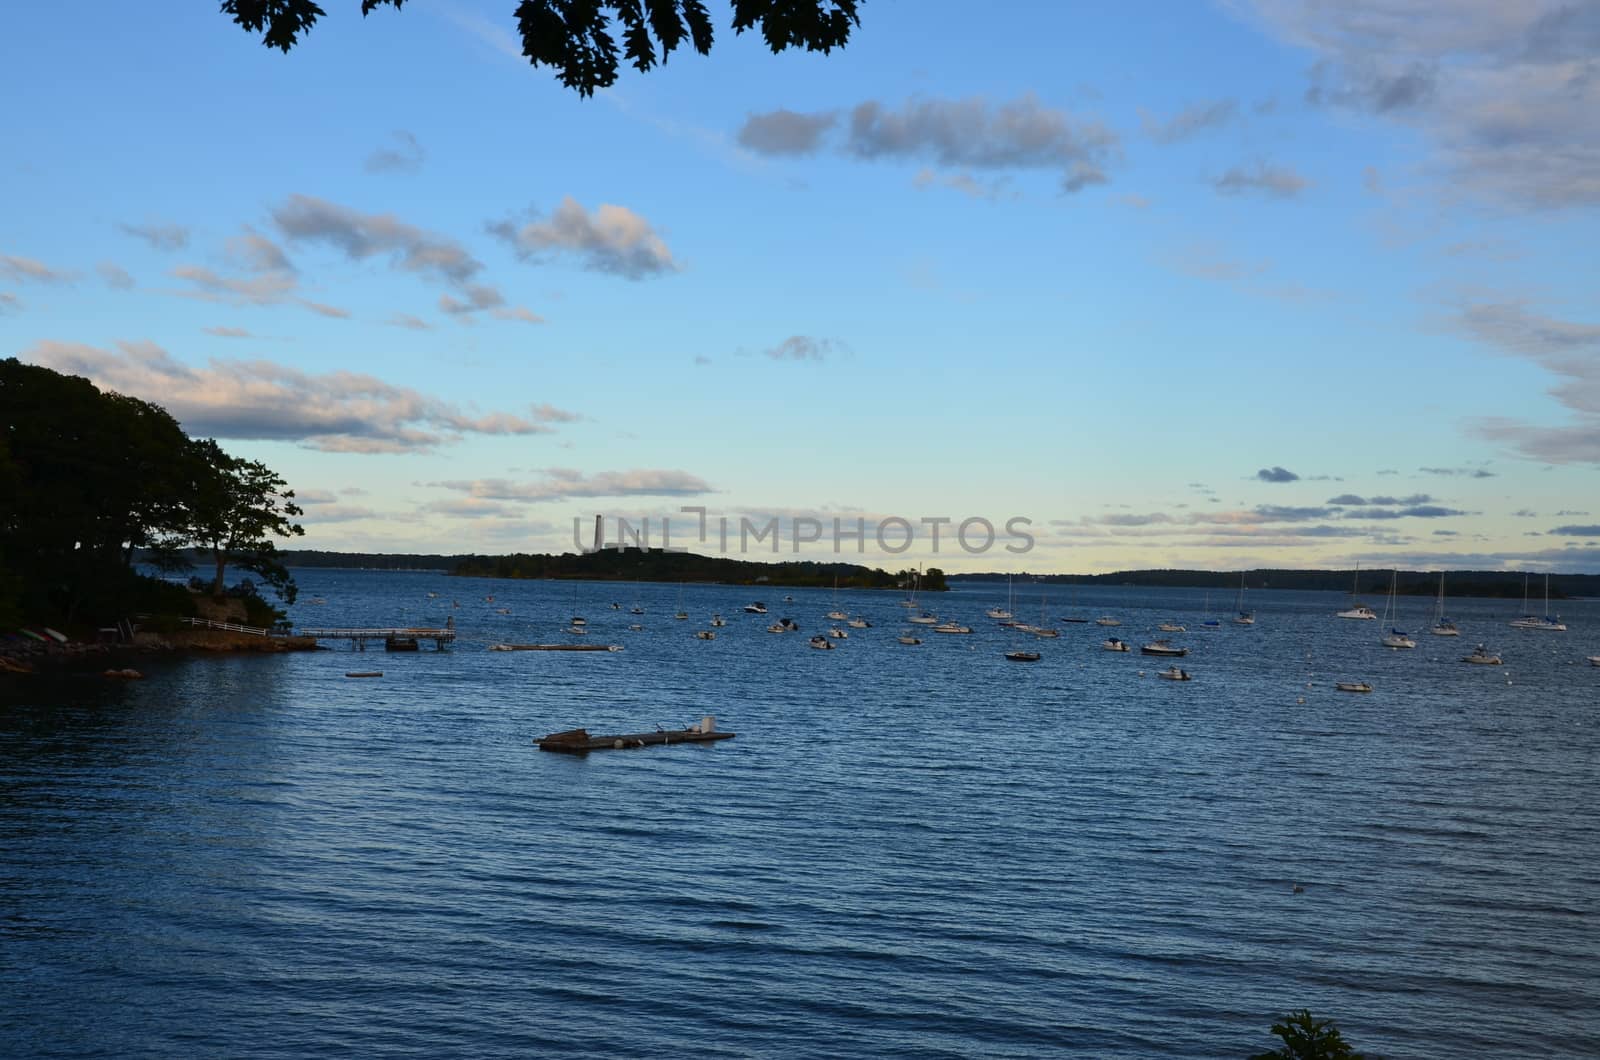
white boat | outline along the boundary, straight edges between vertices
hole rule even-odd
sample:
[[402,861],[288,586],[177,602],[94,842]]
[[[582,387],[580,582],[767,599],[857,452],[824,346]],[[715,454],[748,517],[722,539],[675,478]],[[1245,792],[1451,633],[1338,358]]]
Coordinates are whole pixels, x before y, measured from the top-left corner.
[[1456,623],[1445,617],[1445,573],[1442,569],[1438,574],[1438,605],[1434,613],[1434,628],[1428,630],[1436,637],[1461,637],[1461,629],[1456,628]]
[[1565,632],[1567,628],[1558,615],[1552,616],[1549,609],[1549,574],[1545,576],[1545,613],[1543,617],[1531,615],[1527,608],[1527,579],[1525,574],[1524,587],[1524,616],[1510,622],[1510,626],[1514,628],[1556,632]]
[[1352,608],[1335,613],[1337,618],[1357,620],[1376,620],[1377,616],[1371,608],[1353,599],[1359,588],[1359,564],[1357,564],[1352,590]]
[[936,615],[926,612],[920,614],[909,618],[909,622],[920,625],[935,625],[939,621]]
[[710,620],[709,625],[713,627],[723,627],[726,625],[726,621],[718,614],[713,614]]
[[1357,693],[1369,693],[1373,691],[1373,687],[1370,683],[1364,682],[1336,682],[1335,687],[1338,691]]
[[764,604],[758,601],[747,605],[743,608],[743,612],[755,614],[767,614],[768,610]]
[[687,620],[689,617],[688,613],[684,611],[677,611],[673,617],[677,620]]
[[1188,655],[1188,649],[1171,645],[1167,640],[1158,640],[1142,645],[1141,650],[1142,655],[1170,657],[1182,657]]
[[586,618],[575,616],[570,621],[570,625],[577,627],[586,626],[587,624]]
[[716,636],[716,632],[709,630],[703,630],[701,631],[696,631],[695,636],[697,639],[706,640],[713,640]]
[[834,645],[828,638],[820,635],[810,637],[809,646],[814,649],[823,650],[832,650]]
[[986,610],[985,615],[991,619],[1002,620],[1014,618],[1011,608],[1013,604],[1012,583],[1011,575],[1008,575],[1008,602],[1005,608],[994,607]]
[[1037,637],[1051,639],[1059,638],[1059,630],[1046,624],[1047,602],[1045,595],[1041,593],[1040,623],[1036,626],[1013,621],[1008,624],[1020,632],[1026,633]]
[[848,619],[847,625],[851,628],[858,629],[871,628],[870,622],[863,618],[859,617]]
[[916,601],[916,591],[920,577],[920,566],[914,575],[908,591],[908,595],[906,599],[899,602],[899,606],[909,609],[915,609],[919,606]]
[[768,633],[784,633],[797,631],[799,627],[792,619],[785,617],[767,627]]
[[1588,656],[1587,660],[1592,666],[1600,667],[1600,655]]
[[913,635],[910,631],[897,637],[898,644],[912,646],[919,645],[923,643],[921,639]]
[[1256,620],[1253,612],[1243,609],[1243,597],[1245,590],[1245,573],[1241,572],[1240,586],[1236,606],[1237,614],[1233,620],[1234,624],[1245,625],[1254,625]]
[[973,632],[972,628],[953,621],[947,621],[934,626],[932,632],[944,634],[970,634]]
[[1186,671],[1175,665],[1174,665],[1165,670],[1159,671],[1155,674],[1159,678],[1176,681],[1188,681],[1192,680],[1191,675]]
[[1110,616],[1103,616],[1095,620],[1096,625],[1104,627],[1116,627],[1122,624],[1120,620]]
[[1103,650],[1114,652],[1129,652],[1130,648],[1128,644],[1120,639],[1112,637],[1103,642],[1102,646]]
[[838,607],[838,580],[835,576],[833,588],[833,604],[832,609],[827,612],[825,616],[829,621],[844,622],[849,618],[848,614]]
[[[1416,643],[1405,631],[1393,627],[1380,638],[1382,646],[1393,649],[1415,649]],[[1390,623],[1392,614],[1397,619],[1395,600],[1397,584],[1397,570],[1392,572],[1391,589],[1386,604],[1383,621],[1386,625]]]
[[1462,657],[1462,662],[1477,665],[1503,665],[1503,660],[1499,654],[1488,651],[1484,644],[1478,644],[1471,654]]
[[844,629],[837,626],[828,628],[827,636],[833,639],[846,639],[849,635]]
[[587,634],[588,630],[585,626],[574,625],[564,628],[564,632],[574,635],[582,635]]
[[1163,622],[1158,625],[1158,631],[1165,633],[1180,633],[1188,631],[1184,625],[1172,622]]

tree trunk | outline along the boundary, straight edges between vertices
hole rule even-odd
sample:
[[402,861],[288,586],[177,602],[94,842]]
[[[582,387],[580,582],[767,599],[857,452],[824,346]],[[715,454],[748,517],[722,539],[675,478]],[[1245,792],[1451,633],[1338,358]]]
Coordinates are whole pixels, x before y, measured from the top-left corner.
[[225,587],[224,582],[227,557],[226,550],[221,548],[213,548],[215,563],[215,576],[212,589],[213,596],[219,598],[224,597]]

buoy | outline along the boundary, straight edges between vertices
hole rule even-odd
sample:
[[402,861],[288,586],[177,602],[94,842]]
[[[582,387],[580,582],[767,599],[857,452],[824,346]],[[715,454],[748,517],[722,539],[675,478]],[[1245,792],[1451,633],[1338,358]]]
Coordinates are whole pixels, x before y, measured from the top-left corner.
[[1306,702],[1305,698],[1303,696],[1297,698],[1297,704],[1302,705]]

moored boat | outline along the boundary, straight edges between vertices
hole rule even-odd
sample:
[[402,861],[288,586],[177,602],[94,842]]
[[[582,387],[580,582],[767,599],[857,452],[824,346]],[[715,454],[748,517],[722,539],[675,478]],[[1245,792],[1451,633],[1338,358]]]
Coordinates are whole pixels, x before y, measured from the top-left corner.
[[1113,637],[1106,640],[1102,643],[1103,650],[1114,652],[1128,652],[1131,650],[1129,645],[1125,642],[1117,638]]
[[1189,649],[1171,645],[1167,640],[1157,640],[1141,646],[1141,654],[1151,656],[1174,657],[1182,657],[1188,654]]
[[1003,654],[1007,660],[1015,662],[1035,662],[1040,661],[1041,657],[1040,653],[1031,651],[1011,651]]
[[1357,693],[1369,693],[1373,691],[1373,687],[1370,683],[1362,681],[1363,682],[1336,682],[1335,687],[1338,691]]
[[1185,670],[1175,665],[1173,665],[1166,670],[1158,671],[1156,675],[1159,678],[1176,681],[1188,681],[1192,680],[1192,676]]
[[1462,657],[1462,662],[1475,665],[1503,665],[1503,660],[1499,654],[1490,651],[1482,644],[1478,644],[1470,654]]

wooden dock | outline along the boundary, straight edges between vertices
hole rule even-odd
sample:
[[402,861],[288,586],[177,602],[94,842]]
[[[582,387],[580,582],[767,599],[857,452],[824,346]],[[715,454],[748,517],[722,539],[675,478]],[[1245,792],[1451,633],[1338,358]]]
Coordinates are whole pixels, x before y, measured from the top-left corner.
[[632,749],[658,745],[690,743],[706,743],[734,738],[735,733],[715,730],[715,718],[708,716],[699,723],[681,730],[656,730],[652,732],[626,734],[592,735],[585,729],[574,729],[548,735],[536,741],[540,750],[573,754],[586,754],[592,751],[615,749]]
[[366,651],[367,641],[382,640],[388,651],[414,651],[422,640],[433,640],[436,649],[441,649],[447,644],[455,642],[456,634],[452,618],[444,628],[354,628],[300,629],[298,635],[319,640],[349,640],[356,651]]

